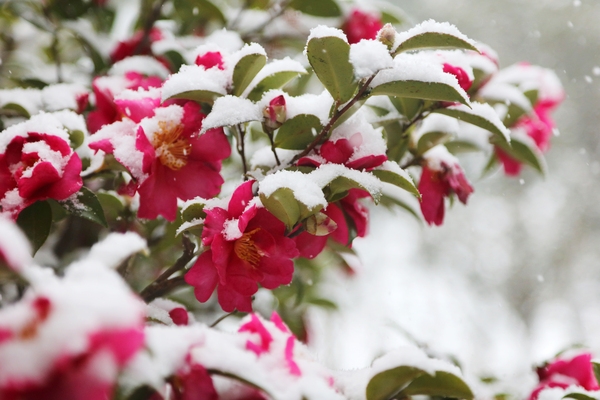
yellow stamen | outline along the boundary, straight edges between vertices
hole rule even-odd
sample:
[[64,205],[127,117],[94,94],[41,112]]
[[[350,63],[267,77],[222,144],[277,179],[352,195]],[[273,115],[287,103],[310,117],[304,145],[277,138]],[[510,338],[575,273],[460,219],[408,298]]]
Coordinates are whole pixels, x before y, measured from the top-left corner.
[[259,263],[262,256],[261,252],[256,245],[252,238],[255,233],[261,229],[257,228],[249,232],[245,233],[238,239],[236,241],[234,245],[234,250],[237,256],[241,259],[249,263],[253,268],[257,268]]
[[191,152],[192,145],[184,138],[180,137],[183,132],[183,125],[164,121],[159,121],[159,131],[154,134],[153,143],[157,156],[162,164],[175,171],[180,169],[187,164],[187,158]]

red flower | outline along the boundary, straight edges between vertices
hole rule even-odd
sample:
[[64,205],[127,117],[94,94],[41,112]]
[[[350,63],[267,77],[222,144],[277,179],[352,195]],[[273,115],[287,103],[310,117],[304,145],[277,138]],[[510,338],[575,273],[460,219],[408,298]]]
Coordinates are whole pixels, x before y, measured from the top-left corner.
[[263,113],[264,117],[264,123],[269,129],[273,130],[278,128],[285,122],[287,118],[286,105],[285,97],[283,95],[279,95],[271,100],[268,106],[264,109]]
[[140,205],[138,212],[139,218],[154,219],[161,215],[172,222],[176,217],[178,199],[187,200],[200,196],[206,198],[212,197],[219,193],[223,180],[220,174],[221,161],[230,155],[230,147],[222,128],[212,129],[203,134],[199,135],[205,115],[201,112],[201,108],[196,102],[186,102],[183,107],[174,104],[166,107],[158,107],[159,99],[147,97],[134,100],[118,100],[117,105],[130,119],[106,127],[95,135],[95,141],[89,145],[92,149],[114,154],[116,159],[127,167],[139,185]]
[[2,132],[3,140],[0,144],[0,204],[2,211],[16,218],[20,211],[37,201],[49,199],[63,200],[75,193],[82,187],[81,171],[82,165],[80,158],[70,147],[67,134],[58,121],[48,114],[42,114],[21,124],[15,125]]
[[126,115],[116,106],[114,98],[121,92],[127,89],[137,90],[139,88],[148,89],[152,87],[159,87],[163,84],[161,78],[154,76],[147,77],[137,72],[131,71],[122,76],[114,76],[98,77],[94,79],[92,85],[96,101],[96,109],[90,112],[87,119],[88,128],[92,134],[98,131],[101,127],[122,119]]
[[364,170],[370,170],[379,166],[388,160],[385,153],[377,154],[366,154],[357,156],[359,148],[363,145],[363,135],[360,133],[356,133],[348,138],[341,137],[336,140],[328,140],[316,151],[314,156],[310,155],[300,158],[297,163],[300,166],[311,166],[318,167],[323,163],[342,164],[351,169]]
[[225,70],[222,54],[219,52],[214,52],[210,51],[196,57],[195,64],[199,66],[203,66],[205,69],[209,69],[215,67],[221,70]]
[[469,90],[473,83],[467,72],[460,68],[444,62],[443,67],[443,71],[450,74],[454,75],[457,79],[460,86],[465,92]]
[[291,283],[294,268],[292,259],[299,255],[293,240],[285,237],[285,225],[265,209],[252,204],[252,180],[238,187],[233,194],[227,208],[215,207],[208,209],[202,236],[202,244],[210,248],[202,254],[185,276],[186,282],[195,287],[195,297],[202,302],[207,301],[216,288],[220,305],[227,313],[236,309],[249,313],[252,309],[251,297],[258,289],[258,283],[269,290]]
[[342,29],[346,35],[350,44],[357,43],[363,39],[375,39],[379,30],[384,26],[379,16],[373,13],[366,12],[358,9],[353,9],[352,11],[342,26]]
[[[445,209],[444,198],[449,196],[454,192],[462,203],[466,204],[467,200],[473,189],[466,178],[462,169],[455,160],[444,158],[430,162],[423,166],[421,178],[419,182],[418,189],[422,196],[421,203],[421,210],[426,221],[429,224],[441,225],[443,222]],[[431,150],[427,153],[432,154]]]
[[555,387],[564,388],[574,385],[580,386],[589,391],[600,390],[598,383],[595,377],[591,361],[592,356],[588,353],[584,353],[576,356],[569,360],[562,359],[558,359],[551,363],[537,369],[537,372],[540,382],[534,391],[530,394],[530,400],[536,400],[539,394],[543,389]]
[[144,31],[138,31],[130,38],[124,41],[120,41],[110,54],[111,61],[114,63],[130,56],[137,55],[152,55],[151,44],[164,38],[159,28],[153,27],[150,31],[146,42],[142,44],[144,37]]

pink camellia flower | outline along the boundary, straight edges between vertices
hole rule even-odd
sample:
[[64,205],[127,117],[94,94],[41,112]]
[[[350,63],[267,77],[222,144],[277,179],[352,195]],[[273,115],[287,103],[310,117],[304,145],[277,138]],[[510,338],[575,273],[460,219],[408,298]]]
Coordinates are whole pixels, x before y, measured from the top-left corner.
[[88,114],[87,122],[89,131],[93,134],[103,126],[120,120],[125,116],[115,103],[115,97],[125,90],[129,89],[134,90],[141,88],[146,90],[153,87],[160,87],[162,84],[162,79],[157,76],[151,76],[147,77],[135,71],[129,71],[123,76],[107,76],[94,78],[92,85],[96,101],[96,108]]
[[457,79],[460,86],[466,93],[471,87],[473,82],[465,70],[459,67],[447,63],[443,63],[443,71],[450,74],[454,75]]
[[198,55],[195,60],[195,64],[199,66],[203,66],[205,69],[209,69],[215,67],[221,70],[225,70],[223,59],[223,57],[221,53],[217,51],[209,51],[205,53]]
[[[316,150],[314,155],[310,155],[300,158],[297,163],[300,166],[309,166],[318,167],[322,164],[328,163],[345,165],[348,168],[360,170],[372,170],[387,161],[387,157],[384,150],[373,154],[371,147],[364,143],[364,135],[358,132],[348,138],[342,137],[328,140]],[[366,153],[363,149],[367,149]]]
[[540,382],[531,394],[529,400],[537,400],[540,392],[546,388],[551,388],[555,387],[562,388],[567,388],[574,385],[579,386],[589,391],[593,391],[600,390],[598,383],[595,377],[591,360],[592,356],[588,353],[584,353],[569,359],[558,359],[548,364],[538,368],[537,372]]
[[357,237],[363,237],[367,235],[368,221],[368,208],[358,200],[360,199],[370,197],[369,193],[360,189],[350,189],[347,196],[337,202],[328,204],[327,208],[322,212],[326,215],[335,223],[335,229],[327,235],[317,236],[308,232],[303,232],[294,238],[301,257],[312,259],[322,252],[329,238],[343,245],[351,247],[352,243],[351,229]]
[[70,147],[68,134],[59,120],[50,114],[39,114],[29,120],[11,127],[0,133],[0,205],[2,212],[16,219],[21,210],[37,201],[49,199],[64,200],[81,189],[83,183],[80,174],[83,167],[80,158]]
[[286,108],[286,103],[284,95],[279,95],[271,100],[268,105],[263,111],[264,120],[264,124],[268,128],[272,130],[279,128],[285,121],[287,117]]
[[423,166],[422,173],[419,183],[418,189],[422,196],[421,203],[421,210],[426,221],[429,224],[441,225],[443,222],[445,209],[444,198],[450,196],[453,192],[463,204],[466,204],[467,200],[473,189],[466,178],[462,169],[458,163],[458,160],[447,151],[442,145],[433,148],[423,155],[426,162]]
[[357,43],[363,39],[375,39],[379,30],[384,26],[381,19],[377,14],[365,11],[355,8],[351,12],[342,26],[342,29],[346,35],[350,44]]
[[285,237],[285,225],[264,208],[258,206],[253,202],[252,181],[248,181],[239,186],[234,192],[226,209],[219,207],[205,208],[206,217],[202,234],[202,244],[209,248],[199,258],[185,276],[186,282],[195,287],[195,297],[202,302],[207,301],[216,288],[220,306],[227,312],[236,310],[247,312],[252,311],[251,297],[258,289],[258,283],[269,290],[291,283],[294,268],[292,259],[299,255],[293,240]]
[[208,130],[203,134],[199,134],[205,116],[196,102],[187,102],[182,106],[176,104],[160,107],[160,92],[156,90],[148,92],[130,92],[137,97],[115,100],[116,105],[128,118],[105,127],[95,134],[90,147],[95,150],[102,150],[111,154],[128,169],[135,180],[133,189],[140,194],[140,206],[138,212],[139,218],[154,219],[161,215],[172,222],[176,218],[177,208],[177,199],[188,200],[199,196],[206,198],[212,197],[219,193],[223,180],[220,174],[221,161],[230,155],[230,147],[222,128]]
[[144,38],[144,31],[138,31],[130,38],[124,41],[120,41],[110,54],[111,61],[114,63],[134,55],[152,55],[151,44],[162,39],[163,39],[163,34],[158,28],[154,27],[150,30],[146,43],[142,43]]
[[60,279],[43,272],[33,280],[33,286],[19,302],[4,308],[0,311],[0,398],[8,400],[18,399],[35,400],[40,399],[101,400],[111,398],[118,375],[137,352],[142,348],[144,340],[144,320],[143,305],[115,272],[93,262],[89,264],[81,264],[67,271],[65,278]]

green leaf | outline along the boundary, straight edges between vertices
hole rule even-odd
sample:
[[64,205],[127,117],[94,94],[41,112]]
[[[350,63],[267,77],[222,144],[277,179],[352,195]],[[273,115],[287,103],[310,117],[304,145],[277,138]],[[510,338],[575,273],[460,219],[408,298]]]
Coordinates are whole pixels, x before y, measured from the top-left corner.
[[388,149],[387,154],[389,160],[397,162],[402,158],[408,149],[409,141],[409,136],[405,132],[401,124],[397,123],[393,124],[387,125],[383,128],[386,135]]
[[240,96],[257,74],[266,64],[266,56],[258,53],[251,53],[241,58],[235,66],[233,73],[233,95]]
[[305,14],[321,17],[336,17],[341,16],[341,10],[339,6],[336,1],[332,0],[292,0],[288,6],[299,11]]
[[274,142],[276,147],[284,149],[297,150],[301,150],[305,148],[313,141],[315,136],[322,128],[319,118],[310,114],[300,114],[284,122],[284,123],[279,129],[275,137]]
[[388,209],[393,210],[395,206],[402,208],[414,217],[415,217],[418,222],[422,223],[423,221],[420,213],[414,210],[415,209],[405,202],[397,198],[383,194],[380,200],[380,204]]
[[100,202],[94,193],[86,187],[82,187],[78,193],[76,199],[68,199],[60,202],[65,209],[71,214],[84,218],[101,225],[107,228],[107,224],[103,209]]
[[188,206],[182,210],[182,220],[185,222],[189,222],[194,220],[206,218],[206,213],[204,210],[204,204],[198,203],[193,203]]
[[329,183],[326,187],[328,190],[328,196],[326,196],[328,202],[332,202],[340,200],[347,195],[347,192],[351,189],[362,189],[368,191],[376,203],[378,202],[381,193],[377,192],[373,192],[368,189],[364,187],[359,183],[351,179],[344,176],[338,176]]
[[261,99],[262,95],[269,90],[274,89],[278,89],[282,87],[293,79],[297,77],[303,73],[295,71],[279,71],[262,79],[251,91],[248,95],[247,98],[253,101],[257,101]]
[[393,81],[385,83],[375,87],[371,90],[370,95],[384,95],[411,98],[428,100],[454,102],[458,102],[462,104],[468,105],[468,100],[461,95],[453,86],[437,82],[427,82],[410,80],[404,81]]
[[478,152],[482,149],[477,145],[473,143],[467,141],[459,140],[453,140],[444,144],[450,153],[455,154],[470,152]]
[[470,43],[462,39],[450,34],[438,32],[426,32],[414,36],[402,42],[394,52],[393,57],[402,52],[425,49],[443,49],[454,48],[472,50],[478,52],[480,51]]
[[307,53],[308,59],[316,75],[335,100],[340,103],[344,103],[351,99],[357,89],[357,82],[354,81],[354,72],[353,67],[349,60],[350,45],[341,38],[331,36],[310,39],[307,45]]
[[428,132],[422,135],[419,139],[417,145],[417,154],[421,155],[436,145],[444,143],[448,141],[452,138],[452,135],[446,132],[434,131],[432,132]]
[[94,72],[99,73],[106,69],[106,62],[100,51],[96,48],[94,44],[88,40],[86,37],[75,30],[71,30],[74,36],[80,44],[83,49],[91,59],[94,65]]
[[190,90],[192,91],[187,91],[179,93],[169,97],[168,100],[173,99],[181,99],[190,100],[194,101],[198,103],[207,103],[212,104],[217,98],[223,96],[219,93],[205,90]]
[[338,307],[335,303],[330,300],[322,298],[308,298],[307,301],[308,303],[316,306],[322,308],[332,310],[336,310],[339,308]]
[[592,361],[593,372],[597,382],[600,382],[600,363]]
[[68,131],[70,143],[72,148],[75,149],[79,147],[84,143],[85,137],[84,133],[80,130],[70,130]]
[[247,0],[246,3],[247,7],[251,9],[254,9],[267,10],[269,6],[270,0]]
[[52,223],[52,213],[50,204],[46,201],[38,201],[20,212],[17,219],[17,225],[20,227],[31,242],[34,254],[45,242],[50,232]]
[[412,180],[405,177],[393,171],[386,170],[380,169],[376,169],[370,172],[384,182],[392,184],[407,191],[412,194],[418,198],[422,197],[421,196]]
[[465,111],[455,108],[440,108],[433,111],[433,112],[453,117],[461,121],[469,123],[491,132],[498,140],[506,142],[507,139],[504,132],[497,126],[494,123],[480,115]]
[[499,147],[510,156],[515,159],[532,167],[544,176],[546,168],[543,156],[537,147],[533,144],[528,143],[516,137],[512,137],[510,144],[505,142],[501,142],[493,141],[493,143]]
[[419,99],[403,97],[389,96],[391,102],[400,114],[406,117],[407,120],[413,120],[416,115],[422,110],[423,106],[423,101]]
[[299,221],[301,213],[299,203],[296,199],[292,190],[291,189],[282,187],[276,190],[268,197],[263,194],[260,194],[261,201],[267,210],[285,224],[288,229],[290,229]]
[[398,394],[402,397],[418,395],[424,395],[446,397],[460,399],[473,399],[473,393],[467,384],[460,378],[453,374],[443,371],[436,371],[435,376],[424,374],[418,377],[414,380]]
[[124,211],[125,207],[119,198],[114,195],[110,193],[104,192],[100,192],[96,194],[98,199],[101,205],[106,219],[112,221],[116,220],[120,215]]
[[218,7],[210,1],[206,0],[174,0],[174,8],[182,19],[187,20],[195,21],[197,26],[199,26],[198,21],[200,20],[205,21],[212,20],[216,20],[223,24],[226,24],[226,19],[220,8]]
[[582,393],[569,393],[562,397],[562,399],[566,399],[585,400],[596,400],[596,398]]
[[354,103],[348,110],[337,119],[332,127],[332,130],[336,128],[342,124],[346,121],[358,111],[363,105],[365,103],[366,99],[362,99],[355,102]]
[[386,400],[391,398],[397,394],[403,388],[413,380],[427,373],[426,372],[417,368],[406,366],[400,366],[377,374],[372,378],[367,385],[366,392],[366,396],[367,400]]
[[171,67],[170,70],[175,71],[179,71],[180,67],[184,64],[186,64],[186,62],[183,56],[180,52],[173,50],[169,50],[162,54],[167,59]]
[[22,106],[16,103],[8,103],[6,104],[0,109],[13,111],[16,113],[20,116],[22,116],[26,118],[30,118],[30,115],[28,111]]

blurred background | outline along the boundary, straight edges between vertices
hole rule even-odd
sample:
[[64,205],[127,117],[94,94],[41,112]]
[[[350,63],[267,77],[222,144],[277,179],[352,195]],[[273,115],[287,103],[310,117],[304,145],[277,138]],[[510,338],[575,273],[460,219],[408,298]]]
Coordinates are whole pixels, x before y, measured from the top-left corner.
[[583,344],[600,356],[600,176],[599,140],[600,112],[600,2],[593,0],[400,0],[395,2],[417,23],[428,18],[453,23],[467,36],[490,46],[498,52],[501,68],[523,61],[553,69],[564,85],[567,97],[554,115],[560,135],[553,138],[552,147],[547,155],[548,172],[545,178],[526,168],[519,178],[507,178],[500,169],[488,177],[480,178],[483,159],[465,160],[467,172],[476,189],[466,208],[458,203],[448,211],[443,227],[429,227],[400,211],[391,219],[385,210],[373,209],[370,236],[354,241],[363,265],[359,271],[363,279],[331,277],[328,289],[346,308],[339,315],[315,312],[313,344],[323,358],[337,366],[361,367],[369,364],[373,357],[391,347],[414,341],[434,354],[453,356],[471,373],[479,376],[494,375],[501,380],[514,382],[517,391],[533,387],[535,376],[531,367],[574,345]]

